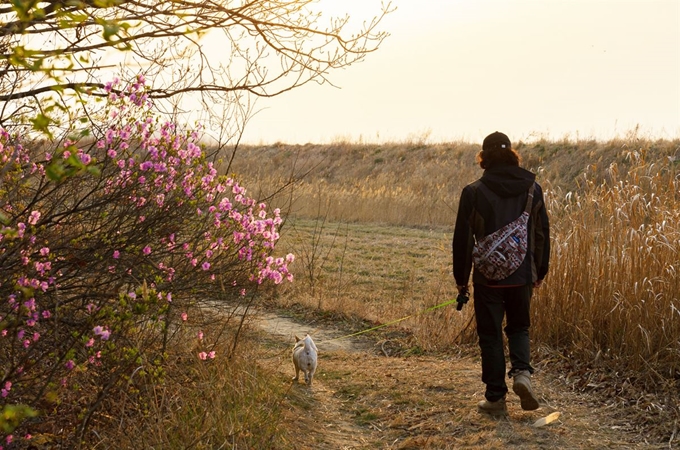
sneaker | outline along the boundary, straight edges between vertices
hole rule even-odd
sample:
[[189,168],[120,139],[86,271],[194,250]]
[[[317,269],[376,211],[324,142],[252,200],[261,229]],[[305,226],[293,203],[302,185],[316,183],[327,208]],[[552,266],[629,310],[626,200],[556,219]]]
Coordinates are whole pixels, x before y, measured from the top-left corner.
[[497,401],[493,401],[485,400],[478,403],[478,411],[484,413],[495,415],[503,415],[507,414],[507,408],[505,398],[502,398]]
[[540,407],[538,400],[534,394],[531,386],[530,373],[529,371],[521,371],[513,376],[514,380],[513,385],[513,392],[519,396],[521,403],[521,408],[524,410],[536,410]]

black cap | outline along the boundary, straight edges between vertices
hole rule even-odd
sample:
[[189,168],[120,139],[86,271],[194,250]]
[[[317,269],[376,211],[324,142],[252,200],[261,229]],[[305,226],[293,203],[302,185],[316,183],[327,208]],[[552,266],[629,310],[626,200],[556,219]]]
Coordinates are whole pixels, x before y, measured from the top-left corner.
[[502,149],[511,149],[511,142],[507,135],[497,131],[485,137],[482,147],[483,150]]

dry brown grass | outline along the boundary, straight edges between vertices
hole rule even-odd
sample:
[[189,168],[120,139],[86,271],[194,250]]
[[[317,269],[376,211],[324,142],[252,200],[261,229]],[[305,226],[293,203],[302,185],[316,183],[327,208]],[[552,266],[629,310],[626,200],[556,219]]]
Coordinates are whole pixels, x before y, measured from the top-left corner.
[[409,226],[449,225],[455,212],[459,194],[458,188],[473,180],[477,172],[473,159],[465,159],[463,155],[474,155],[479,149],[471,144],[456,143],[427,146],[413,146],[391,145],[380,146],[337,144],[328,146],[277,146],[262,148],[243,148],[238,151],[233,167],[249,188],[251,193],[259,193],[261,198],[269,198],[286,182],[292,183],[292,191],[286,191],[289,195],[276,195],[271,200],[290,215],[315,218],[323,216],[332,221],[378,223]]
[[[151,361],[139,360],[140,367],[127,379],[127,388],[114,398],[108,400],[102,409],[107,413],[98,416],[89,433],[90,448],[115,449],[247,449],[292,448],[287,442],[287,430],[279,428],[287,385],[271,382],[275,375],[260,364],[254,364],[260,351],[258,343],[252,341],[253,333],[241,332],[236,351],[232,351],[236,317],[227,310],[215,310],[211,321],[190,319],[172,331],[172,343],[165,352],[162,366]],[[201,360],[197,355],[201,350],[213,350],[217,353],[214,359]],[[199,330],[205,334],[201,342],[197,337]]]
[[[581,368],[607,368],[630,384],[649,391],[677,388],[680,377],[680,294],[680,183],[677,161],[650,163],[644,152],[629,152],[626,157],[630,160],[626,168],[617,163],[608,165],[605,178],[597,181],[588,170],[584,176],[582,191],[565,193],[559,189],[552,191],[548,197],[553,223],[553,247],[550,279],[538,297],[534,311],[534,335],[538,341],[557,349],[562,349],[565,355],[580,362]],[[678,405],[672,397],[662,405],[643,396],[642,392],[636,391],[638,405],[654,414],[669,408],[677,410]],[[588,379],[599,376],[583,373],[577,377],[580,383],[600,389],[612,388],[606,384]]]
[[[680,141],[646,141],[633,138],[608,142],[540,142],[518,145],[526,166],[536,171],[544,188],[552,222],[553,246],[551,270],[546,284],[535,294],[532,336],[539,356],[565,372],[564,382],[581,391],[597,391],[611,397],[611,406],[627,406],[644,421],[653,422],[660,435],[670,436],[679,417],[676,396],[680,374],[680,220],[678,167]],[[460,188],[482,174],[473,161],[479,146],[458,143],[432,146],[383,146],[351,145],[251,148],[241,151],[235,166],[249,186],[258,186],[262,198],[275,194],[271,187],[290,180],[290,188],[268,199],[289,213],[281,249],[298,255],[295,267],[297,283],[279,294],[278,301],[285,306],[299,304],[348,317],[356,317],[380,324],[411,315],[398,325],[413,335],[410,351],[448,350],[458,343],[474,343],[470,306],[459,313],[450,307],[419,315],[419,311],[454,298],[450,256],[450,240]]]

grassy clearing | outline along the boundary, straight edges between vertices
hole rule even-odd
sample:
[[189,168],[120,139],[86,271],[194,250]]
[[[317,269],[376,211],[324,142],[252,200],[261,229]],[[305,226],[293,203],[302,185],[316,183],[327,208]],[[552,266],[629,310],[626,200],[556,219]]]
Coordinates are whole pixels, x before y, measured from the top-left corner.
[[279,305],[288,307],[298,304],[306,307],[325,310],[347,318],[358,318],[376,324],[398,321],[400,327],[411,331],[414,341],[409,344],[427,351],[449,348],[461,342],[462,332],[470,320],[471,307],[458,314],[453,307],[438,309],[424,313],[427,309],[455,299],[455,289],[451,281],[450,233],[443,229],[431,230],[379,225],[351,224],[329,224],[307,219],[296,219],[287,223],[282,236],[281,251],[292,251],[298,256],[296,282],[280,290]]

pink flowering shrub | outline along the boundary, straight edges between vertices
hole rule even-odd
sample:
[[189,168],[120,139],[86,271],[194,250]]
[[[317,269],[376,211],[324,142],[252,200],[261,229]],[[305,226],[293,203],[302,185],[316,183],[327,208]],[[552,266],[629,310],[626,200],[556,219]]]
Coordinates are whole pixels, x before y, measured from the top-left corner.
[[[210,318],[222,306],[248,301],[257,285],[293,280],[287,268],[294,256],[274,257],[281,219],[278,210],[268,211],[266,205],[251,198],[236,180],[219,175],[202,150],[197,132],[182,130],[152,114],[141,77],[133,84],[123,87],[118,80],[106,86],[110,94],[101,127],[63,139],[46,150],[36,150],[0,128],[0,331],[0,410],[22,405],[27,417],[38,412],[42,420],[26,420],[0,429],[4,438],[45,432],[58,421],[66,439],[85,439],[87,429],[96,421],[98,408],[121,389],[129,389],[139,377],[162,377],[163,357],[178,331],[192,316]],[[191,357],[208,363],[217,357],[201,331],[202,347]]]

